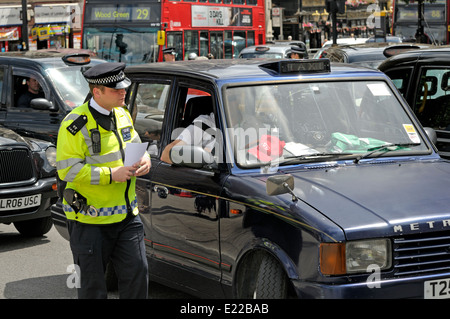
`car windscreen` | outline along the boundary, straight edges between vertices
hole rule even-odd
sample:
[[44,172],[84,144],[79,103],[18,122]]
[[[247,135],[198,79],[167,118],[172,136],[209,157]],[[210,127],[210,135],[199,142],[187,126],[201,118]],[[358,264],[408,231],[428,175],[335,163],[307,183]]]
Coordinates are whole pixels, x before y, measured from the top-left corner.
[[60,68],[56,68],[46,69],[61,99],[69,108],[73,108],[82,104],[86,97],[89,92],[89,87],[87,82],[83,76],[80,67],[64,67]]
[[419,133],[418,129],[388,85],[382,81],[350,81],[338,82],[294,83],[239,87],[230,87],[226,90],[225,99],[227,122],[227,131],[237,165],[244,169],[275,162],[281,165],[314,160],[334,160],[343,155],[356,158],[378,150],[383,153],[400,155],[429,152]]

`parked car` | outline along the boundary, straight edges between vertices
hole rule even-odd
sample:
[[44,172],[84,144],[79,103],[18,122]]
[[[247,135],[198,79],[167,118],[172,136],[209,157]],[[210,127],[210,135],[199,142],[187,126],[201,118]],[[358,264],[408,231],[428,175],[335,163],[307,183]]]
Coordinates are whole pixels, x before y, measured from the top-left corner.
[[450,159],[450,50],[447,46],[442,48],[435,48],[410,51],[391,57],[379,65],[379,69],[388,75],[393,81],[395,85],[412,109],[423,126],[430,127],[436,131],[437,137],[437,141],[436,145],[441,156]]
[[0,223],[8,224],[12,223],[21,234],[27,236],[40,236],[48,232],[53,225],[50,210],[50,206],[56,203],[57,198],[56,187],[56,147],[51,143],[40,140],[22,137],[13,131],[0,126]]
[[409,50],[419,49],[420,47],[416,45],[405,44],[399,45],[393,45],[390,43],[380,43],[370,43],[354,45],[344,45],[333,47],[329,47],[322,51],[321,55],[316,55],[315,58],[326,58],[333,62],[349,63],[361,66],[363,66],[375,69],[386,59],[394,54]]
[[290,58],[291,52],[296,52],[300,54],[300,57],[308,58],[308,53],[306,47],[301,47],[296,45],[276,44],[263,44],[265,45],[250,46],[242,49],[239,55],[239,58],[285,58]]
[[[6,53],[0,55],[0,77],[2,85],[0,115],[0,124],[17,132],[23,136],[36,138],[56,143],[57,132],[61,121],[70,110],[76,106],[82,104],[89,90],[88,85],[80,70],[105,61],[98,59],[91,59],[90,55],[85,53],[78,54],[76,50],[70,54],[66,52],[44,52],[39,50],[37,51]],[[27,81],[31,77],[38,81],[43,97],[32,101],[28,107],[18,107],[18,99],[28,90]]]
[[[330,66],[329,60],[255,59],[237,59],[147,64],[127,67],[126,73],[133,82],[128,92],[127,102],[142,140],[152,144],[152,167],[149,174],[137,178],[136,188],[138,204],[145,229],[145,240],[151,279],[200,297],[213,298],[439,298],[439,288],[449,282],[448,238],[450,229],[448,185],[450,177],[450,163],[440,158],[425,131],[388,77],[383,72],[340,64]],[[160,159],[161,153],[198,115],[214,115],[215,127],[201,128],[212,137],[210,151],[199,146],[177,145],[170,151],[171,165]],[[64,233],[64,223],[57,223],[57,228]]]

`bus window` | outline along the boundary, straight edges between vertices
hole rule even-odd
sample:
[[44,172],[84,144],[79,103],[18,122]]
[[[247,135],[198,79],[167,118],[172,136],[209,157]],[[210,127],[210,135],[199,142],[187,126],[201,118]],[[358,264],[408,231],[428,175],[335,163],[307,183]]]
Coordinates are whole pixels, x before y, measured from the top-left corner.
[[251,46],[255,45],[255,35],[254,31],[248,31],[247,34],[247,41],[246,46]]
[[239,56],[239,52],[244,48],[246,47],[246,35],[245,31],[235,31],[233,35],[233,58],[237,58]]
[[157,61],[159,48],[156,42],[156,30],[148,30],[148,28],[136,28],[131,31],[126,28],[116,28],[116,32],[110,32],[109,29],[101,27],[86,27],[84,30],[85,33],[84,38],[85,43],[82,47],[96,52],[98,57],[107,61],[123,62],[129,64],[137,64]]
[[214,57],[218,59],[222,59],[224,58],[223,49],[223,32],[211,32],[210,35],[211,47],[210,51],[213,55]]
[[188,58],[189,53],[194,53],[198,55],[198,45],[199,47],[198,31],[185,31],[184,34],[184,51],[185,49],[184,55],[184,59],[187,60]]
[[208,32],[206,31],[201,31],[200,34],[200,56],[207,56],[207,55],[209,52],[209,45]]
[[183,56],[182,39],[182,32],[180,31],[178,32],[167,32],[167,47],[175,47],[176,53],[177,53],[176,57],[176,61],[183,60]]
[[233,56],[232,49],[233,51],[232,44],[232,31],[226,31],[225,34],[225,39],[224,43],[225,49],[225,58],[231,59]]

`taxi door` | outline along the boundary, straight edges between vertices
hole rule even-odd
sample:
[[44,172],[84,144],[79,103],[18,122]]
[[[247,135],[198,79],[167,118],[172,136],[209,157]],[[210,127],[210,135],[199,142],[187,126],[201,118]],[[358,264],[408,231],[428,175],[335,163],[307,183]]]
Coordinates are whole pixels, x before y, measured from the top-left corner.
[[[222,187],[221,175],[208,169],[195,169],[168,164],[160,160],[162,149],[174,139],[179,131],[182,120],[187,118],[184,113],[187,99],[200,96],[211,96],[212,90],[194,89],[192,81],[174,83],[174,79],[170,79],[162,84],[138,82],[135,96],[139,103],[134,103],[137,107],[135,126],[139,133],[143,142],[147,141],[146,136],[156,137],[147,127],[159,128],[159,139],[157,145],[149,150],[152,158],[152,167],[147,179],[138,179],[137,185],[138,203],[141,209],[141,217],[146,228],[146,244],[151,277],[163,283],[168,277],[170,282],[193,289],[207,296],[223,296],[220,288],[221,272],[221,265],[219,245],[219,217],[220,204],[219,197]],[[145,97],[154,97],[156,91],[160,101],[150,106]],[[162,111],[159,118],[155,114]],[[153,112],[152,116],[144,112]],[[158,91],[157,85],[161,85]]]

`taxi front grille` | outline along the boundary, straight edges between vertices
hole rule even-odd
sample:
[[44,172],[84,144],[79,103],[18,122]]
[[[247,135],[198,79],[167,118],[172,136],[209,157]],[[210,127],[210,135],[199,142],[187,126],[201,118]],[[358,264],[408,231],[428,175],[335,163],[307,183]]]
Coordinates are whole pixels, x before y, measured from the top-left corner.
[[34,174],[31,154],[28,149],[0,149],[0,184],[10,183],[15,182],[27,181],[34,178]]
[[399,277],[440,273],[450,271],[450,232],[440,232],[410,236],[406,236],[394,239],[394,245],[393,249],[394,255],[394,275]]

